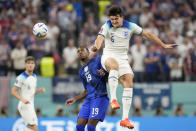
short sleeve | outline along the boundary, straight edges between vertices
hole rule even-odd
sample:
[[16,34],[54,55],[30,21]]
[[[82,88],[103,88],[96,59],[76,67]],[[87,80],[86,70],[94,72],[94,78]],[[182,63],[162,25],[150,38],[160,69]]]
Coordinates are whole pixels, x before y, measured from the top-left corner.
[[107,28],[107,23],[105,23],[101,28],[98,34],[99,35],[101,35],[105,37],[106,36],[108,31]]
[[23,83],[22,79],[18,77],[17,77],[15,82],[14,85],[15,86],[19,88],[21,88]]
[[140,35],[142,32],[142,28],[136,24],[135,23],[131,23],[131,24],[134,34]]

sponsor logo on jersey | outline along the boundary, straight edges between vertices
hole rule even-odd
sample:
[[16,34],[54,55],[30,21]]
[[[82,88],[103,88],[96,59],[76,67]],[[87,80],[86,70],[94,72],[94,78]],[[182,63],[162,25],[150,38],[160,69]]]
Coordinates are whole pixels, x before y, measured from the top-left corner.
[[129,36],[128,35],[128,31],[125,31],[124,34],[125,37]]
[[85,73],[86,72],[88,71],[88,67],[87,65],[84,69]]

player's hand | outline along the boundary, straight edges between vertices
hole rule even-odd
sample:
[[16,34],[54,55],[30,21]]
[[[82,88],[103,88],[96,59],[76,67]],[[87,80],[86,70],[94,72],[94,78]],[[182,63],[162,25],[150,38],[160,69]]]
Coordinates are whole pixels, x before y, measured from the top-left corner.
[[28,100],[24,99],[21,101],[25,104],[29,104],[30,102]]
[[97,70],[101,76],[104,76],[105,74],[105,72],[101,69],[99,70]]
[[45,93],[46,89],[45,91],[45,88],[40,88],[39,92],[40,90],[40,93]]
[[178,46],[178,44],[165,44],[164,47],[166,49],[168,49]]
[[90,50],[94,52],[96,52],[98,49],[93,45]]
[[69,99],[68,99],[65,103],[67,107],[69,107],[77,101],[73,98]]

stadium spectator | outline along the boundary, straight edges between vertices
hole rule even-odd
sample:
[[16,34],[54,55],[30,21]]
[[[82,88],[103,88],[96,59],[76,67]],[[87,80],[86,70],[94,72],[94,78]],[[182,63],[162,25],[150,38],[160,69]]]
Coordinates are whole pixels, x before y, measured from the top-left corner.
[[195,109],[194,116],[196,116],[196,111]]
[[180,17],[178,12],[176,11],[174,12],[173,13],[173,17],[171,19],[169,25],[170,23],[170,29],[173,31],[177,31],[181,34],[183,30],[184,26],[184,22],[182,18]]
[[45,46],[45,51],[48,53],[52,53],[56,51],[58,51],[58,49],[57,49],[59,42],[58,44],[58,39],[60,31],[59,27],[56,21],[55,20],[51,20],[48,24],[48,31],[47,38]]
[[10,66],[10,57],[9,59],[10,53],[10,48],[6,40],[5,39],[1,39],[0,42],[0,76],[7,76],[8,70],[8,69]]
[[43,116],[42,113],[41,108],[39,107],[36,108],[36,113],[37,117],[39,117]]
[[171,56],[171,50],[163,50],[161,56],[161,61],[162,67],[161,65],[162,69],[161,67],[162,71],[161,69],[162,75],[162,81],[166,82],[164,81],[170,81],[170,69],[168,65],[168,62]]
[[164,116],[162,107],[159,105],[158,105],[155,110],[154,116]]
[[69,39],[68,44],[68,46],[63,49],[63,56],[65,64],[64,65],[66,73],[70,75],[74,75],[77,74],[78,63],[77,60],[77,50],[75,46],[75,41],[73,39]]
[[141,107],[134,107],[133,111],[132,116],[143,116],[143,114],[141,112]]
[[193,49],[190,49],[189,52],[185,57],[183,61],[183,69],[185,77],[185,81],[189,81],[192,80],[193,75],[192,70],[193,69],[192,65],[192,61],[191,56],[194,54]]
[[13,63],[13,68],[16,75],[17,76],[23,72],[24,72],[25,68],[25,59],[27,55],[27,50],[23,47],[23,43],[22,42],[24,41],[18,41],[15,48],[11,51],[11,59]]
[[133,68],[134,72],[134,80],[137,82],[143,82],[144,80],[144,71],[145,73],[144,59],[146,55],[146,46],[144,45],[143,44],[142,38],[137,36],[136,36],[134,41],[134,45],[130,48],[132,57]]
[[148,49],[148,53],[147,53],[145,58],[144,61],[146,65],[146,78],[147,82],[153,82],[157,81],[158,71],[159,73],[159,67],[158,63],[159,59],[159,55],[160,54],[156,53],[155,48],[155,46],[151,44],[152,45],[149,45]]
[[170,70],[170,77],[172,81],[182,81],[183,74],[182,70],[183,72],[183,58],[181,58],[179,53],[174,49],[173,50],[172,57],[170,58],[168,63]]
[[76,15],[76,13],[72,6],[73,5],[71,5],[66,1],[59,3],[59,11],[57,13],[57,18],[59,25],[59,26],[61,30],[61,34],[60,36],[61,42],[66,41],[70,38],[73,37],[75,28]]
[[2,107],[0,114],[0,116],[4,117],[8,117],[8,111],[7,107]]
[[174,115],[175,116],[184,116],[183,107],[183,105],[182,104],[178,104],[175,110]]
[[39,63],[41,59],[41,58],[45,56],[45,40],[36,38],[35,41],[32,42],[29,48],[30,51],[30,55],[34,57],[38,64],[39,66]]
[[57,108],[55,116],[61,117],[65,115],[64,114],[63,108],[60,104],[58,107],[57,105]]

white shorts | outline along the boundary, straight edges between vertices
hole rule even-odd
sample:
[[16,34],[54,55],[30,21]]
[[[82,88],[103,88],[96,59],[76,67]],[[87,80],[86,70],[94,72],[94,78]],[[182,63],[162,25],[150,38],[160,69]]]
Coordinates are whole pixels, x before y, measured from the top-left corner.
[[21,116],[24,121],[26,125],[38,125],[38,121],[37,116],[35,112],[34,107],[32,104],[29,104],[19,103],[18,108],[19,111]]
[[128,59],[124,58],[114,55],[102,55],[101,60],[101,64],[102,66],[106,71],[105,62],[108,58],[113,58],[118,62],[119,68],[119,77],[125,74],[129,74],[134,75],[132,70],[128,61]]

